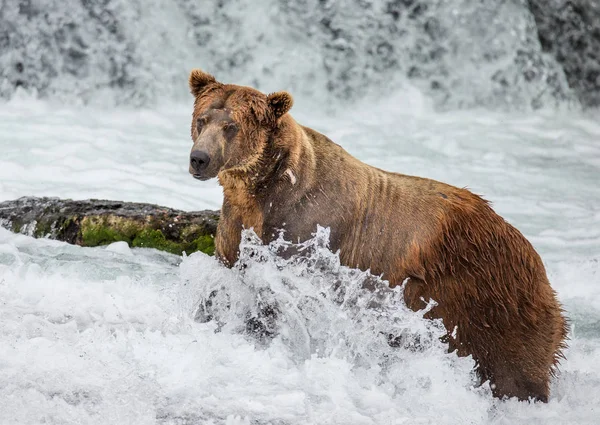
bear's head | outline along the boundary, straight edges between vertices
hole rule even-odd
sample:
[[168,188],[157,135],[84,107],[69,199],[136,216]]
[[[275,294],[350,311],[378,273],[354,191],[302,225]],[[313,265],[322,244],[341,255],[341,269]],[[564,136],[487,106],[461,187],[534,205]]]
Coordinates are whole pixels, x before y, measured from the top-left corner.
[[260,163],[266,149],[278,128],[282,118],[289,110],[294,101],[288,92],[278,92],[266,95],[252,88],[216,82],[215,77],[195,68],[191,73],[189,79],[190,90],[195,99],[191,130],[193,145],[190,156],[189,172],[198,180],[206,180],[215,177],[225,171],[233,171],[241,174],[253,172]]

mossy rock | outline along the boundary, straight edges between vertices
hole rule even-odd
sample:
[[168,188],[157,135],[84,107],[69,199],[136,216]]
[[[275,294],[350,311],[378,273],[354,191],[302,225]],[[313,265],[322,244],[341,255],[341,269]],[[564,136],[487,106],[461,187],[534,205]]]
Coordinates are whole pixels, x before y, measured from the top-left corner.
[[184,250],[182,244],[167,240],[161,231],[157,229],[144,229],[136,235],[131,244],[132,247],[149,248],[153,248],[172,253],[172,254],[181,255]]
[[106,245],[114,242],[125,241],[132,247],[141,248],[152,248],[178,255],[190,254],[196,251],[201,251],[210,255],[214,255],[214,239],[212,235],[202,234],[202,229],[194,225],[184,226],[180,232],[170,232],[176,234],[178,238],[170,238],[157,226],[165,224],[159,220],[151,219],[140,220],[127,217],[103,216],[100,217],[86,217],[82,220],[80,229],[82,245],[87,247]]
[[211,256],[215,254],[215,248],[214,237],[211,235],[203,235],[198,237],[195,241],[195,250],[200,251]]
[[28,197],[0,203],[0,224],[15,232],[25,233],[31,236],[55,239],[88,247],[107,245],[114,242],[125,241],[132,247],[153,248],[179,255],[184,252],[190,254],[197,251],[201,251],[209,255],[214,255],[214,237],[219,216],[219,211],[185,212],[149,204],[129,203],[114,201],[89,200],[81,201],[63,200],[56,198],[39,198]]

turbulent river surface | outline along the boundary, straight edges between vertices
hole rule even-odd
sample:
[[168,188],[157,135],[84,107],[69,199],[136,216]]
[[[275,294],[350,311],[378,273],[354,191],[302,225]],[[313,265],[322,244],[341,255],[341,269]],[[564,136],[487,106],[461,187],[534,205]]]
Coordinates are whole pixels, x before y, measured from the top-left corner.
[[[492,399],[486,388],[473,388],[472,361],[447,354],[436,338],[439,328],[404,310],[397,293],[384,293],[384,308],[365,309],[374,294],[360,294],[360,282],[367,278],[356,271],[340,269],[337,258],[325,248],[323,231],[313,242],[310,261],[283,262],[264,250],[261,255],[247,256],[245,273],[224,268],[201,252],[182,258],[149,250],[113,245],[106,248],[82,248],[0,231],[0,376],[0,423],[122,423],[391,424],[518,424],[598,424],[597,406],[600,401],[600,144],[600,124],[578,115],[549,113],[521,115],[480,111],[435,113],[422,108],[417,97],[412,105],[401,99],[359,110],[350,109],[331,116],[298,109],[297,119],[324,132],[362,160],[385,169],[430,177],[468,188],[492,201],[495,209],[525,233],[542,255],[551,281],[572,322],[571,342],[547,406]],[[0,106],[0,139],[4,147],[0,163],[0,200],[12,199],[22,195],[48,195],[77,198],[90,197],[152,202],[189,210],[219,207],[222,194],[216,182],[197,182],[187,173],[189,106],[180,105],[163,110],[80,110],[23,99]],[[279,334],[270,344],[246,336],[243,319],[266,299],[276,302],[286,313],[277,324]],[[215,334],[215,323],[194,323],[194,306],[217,287],[232,299],[224,329]],[[406,334],[419,344],[390,349],[385,342],[385,333]],[[334,293],[339,281],[348,289],[341,306]],[[247,250],[261,250],[249,237]]]
[[[586,2],[397,0],[383,1],[227,1],[199,3],[185,0],[84,0],[70,4],[56,0],[1,2],[0,11],[0,202],[26,195],[144,201],[187,210],[220,209],[223,194],[215,181],[197,182],[187,172],[191,99],[186,96],[188,69],[201,66],[222,81],[250,84],[266,91],[289,90],[295,97],[294,118],[330,137],[362,161],[387,170],[431,178],[469,189],[491,201],[496,211],[521,230],[541,253],[551,281],[571,321],[570,341],[547,405],[492,399],[488,386],[475,386],[472,360],[445,352],[440,325],[404,308],[400,294],[369,274],[341,266],[336,255],[327,249],[328,229],[315,229],[315,237],[301,247],[307,255],[283,260],[274,253],[288,244],[284,240],[265,248],[248,232],[242,245],[243,269],[227,269],[202,253],[179,257],[148,249],[132,249],[120,243],[91,249],[0,231],[0,424],[179,424],[599,424],[600,386],[600,121],[596,103],[594,53],[570,57],[593,46],[593,41],[570,50],[568,42],[585,40],[579,30],[599,10],[575,7]],[[272,340],[248,335],[247,319],[269,303],[281,309]],[[198,303],[216,290],[214,322],[194,321]],[[560,22],[571,33],[550,37],[547,22]],[[402,336],[402,345],[392,349],[385,338],[390,334]]]

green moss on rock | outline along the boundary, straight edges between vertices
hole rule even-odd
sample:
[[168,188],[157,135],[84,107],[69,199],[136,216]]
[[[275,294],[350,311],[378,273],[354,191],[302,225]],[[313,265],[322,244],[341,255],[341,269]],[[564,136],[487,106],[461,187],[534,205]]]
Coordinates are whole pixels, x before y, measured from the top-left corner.
[[35,228],[33,232],[33,236],[37,238],[43,238],[51,234],[52,232],[52,223],[48,221],[43,220],[39,220],[36,224]]
[[153,248],[172,253],[172,254],[181,255],[183,251],[183,246],[179,243],[167,240],[161,230],[157,229],[144,229],[134,238],[131,245],[134,247]]
[[112,216],[104,216],[100,217],[89,216],[82,219],[80,227],[80,233],[83,246],[90,247],[104,245],[119,241],[124,241],[131,245],[133,237],[139,232],[140,226],[131,220],[124,218]]
[[18,222],[13,222],[12,225],[11,231],[13,231],[15,233],[20,233],[22,228],[22,223]]
[[[204,253],[212,256],[215,252],[215,248],[214,239],[212,235],[203,235],[198,237],[195,241],[195,248],[192,252],[194,251],[200,251]],[[186,250],[187,254],[191,253]]]
[[180,255],[184,252],[190,254],[197,251],[201,251],[209,255],[214,255],[215,248],[213,235],[206,235],[201,227],[195,225],[182,229],[177,241],[169,238],[159,229],[155,228],[159,223],[153,220],[142,222],[121,217],[109,216],[95,217],[87,216],[81,222],[80,232],[82,245],[90,247],[105,245],[119,241],[126,241],[131,247],[148,248],[154,248],[174,254]]
[[82,238],[83,246],[91,247],[105,245],[119,241],[125,241],[130,243],[130,239],[125,235],[115,229],[108,226],[98,225],[93,225],[82,228],[81,234]]

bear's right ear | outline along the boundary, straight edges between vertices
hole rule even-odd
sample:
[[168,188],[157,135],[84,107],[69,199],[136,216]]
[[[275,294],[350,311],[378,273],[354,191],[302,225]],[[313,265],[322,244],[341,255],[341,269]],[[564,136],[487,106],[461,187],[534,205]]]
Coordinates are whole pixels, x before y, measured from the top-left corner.
[[216,83],[216,79],[210,74],[206,73],[199,69],[193,69],[190,74],[189,81],[189,85],[192,95],[197,96],[204,90],[207,85],[214,83]]
[[270,108],[274,115],[276,120],[288,112],[291,108],[293,104],[293,98],[289,93],[284,91],[272,93],[267,96],[267,102]]

